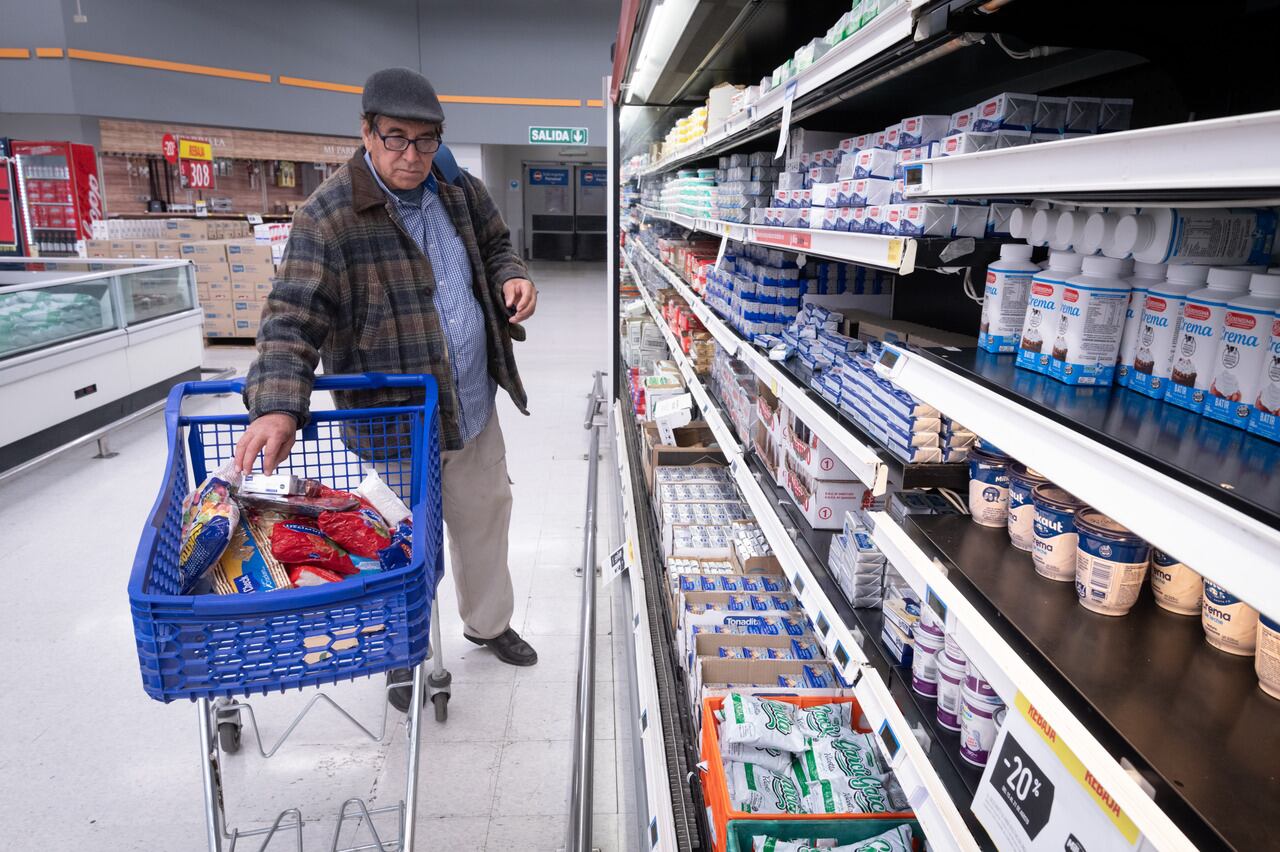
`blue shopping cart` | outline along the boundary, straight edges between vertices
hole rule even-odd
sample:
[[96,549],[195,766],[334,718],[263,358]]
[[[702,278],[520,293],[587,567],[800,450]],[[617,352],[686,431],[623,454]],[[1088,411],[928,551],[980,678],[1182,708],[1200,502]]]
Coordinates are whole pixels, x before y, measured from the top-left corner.
[[[318,692],[272,746],[263,743],[248,697],[329,684],[399,669],[413,670],[408,727],[409,768],[404,799],[396,807],[370,808],[358,798],[343,804],[330,848],[336,851],[346,820],[358,818],[374,842],[349,849],[411,850],[413,843],[422,706],[429,693],[439,722],[446,719],[451,676],[444,670],[434,592],[444,569],[436,385],[431,376],[368,374],[316,377],[316,391],[353,392],[387,388],[405,401],[393,407],[315,411],[279,471],[323,482],[338,489],[354,489],[371,465],[412,510],[414,533],[409,566],[319,586],[244,595],[181,595],[179,567],[182,502],[193,486],[233,457],[236,443],[250,421],[246,414],[185,414],[182,409],[187,397],[243,393],[244,380],[181,383],[171,390],[166,409],[168,455],[160,491],[141,537],[128,587],[144,691],[164,703],[185,698],[197,703],[202,741],[207,838],[210,852],[232,851],[242,837],[262,837],[263,850],[278,833],[297,831],[297,849],[302,850],[302,813],[296,808],[280,813],[272,826],[244,831],[227,829],[219,767],[225,756],[239,750],[243,725],[251,726],[262,758],[272,757],[314,705],[327,702],[376,743],[390,735],[385,702],[381,729],[368,729],[324,692]],[[385,841],[379,836],[374,816],[398,814],[399,838]]]

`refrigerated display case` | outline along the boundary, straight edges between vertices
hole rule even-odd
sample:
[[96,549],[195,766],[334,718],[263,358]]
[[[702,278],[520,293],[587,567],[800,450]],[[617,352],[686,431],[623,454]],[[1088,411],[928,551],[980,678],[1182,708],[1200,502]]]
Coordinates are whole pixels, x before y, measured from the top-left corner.
[[67,142],[9,140],[8,147],[15,165],[19,222],[28,252],[34,256],[67,256],[76,254],[78,241],[92,238],[92,223],[105,217],[95,149],[90,145]]
[[4,471],[162,399],[175,382],[199,378],[202,354],[201,313],[196,297],[193,268],[186,260],[140,264],[134,261],[13,258],[0,267],[0,408],[6,412],[0,423],[0,471]]
[[9,151],[8,140],[0,138],[0,257],[22,255],[22,244],[17,215],[17,202],[15,165]]

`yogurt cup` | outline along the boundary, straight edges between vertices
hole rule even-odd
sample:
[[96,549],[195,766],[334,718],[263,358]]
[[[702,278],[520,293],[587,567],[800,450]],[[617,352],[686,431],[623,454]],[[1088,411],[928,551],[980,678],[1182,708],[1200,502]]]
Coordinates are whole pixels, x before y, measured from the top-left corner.
[[1032,500],[1032,490],[1035,486],[1047,483],[1047,479],[1037,472],[1018,462],[1010,464],[1009,477],[1009,495],[1008,530],[1012,545],[1020,550],[1029,551],[1033,550],[1033,524],[1035,509]]
[[1168,611],[1183,615],[1200,615],[1203,590],[1203,580],[1200,575],[1173,557],[1163,551],[1153,548],[1151,570],[1151,587],[1157,605]]
[[958,661],[963,665],[967,665],[967,656],[960,647],[953,633],[949,633],[945,635],[944,644],[944,653],[953,659]]
[[962,688],[961,737],[960,757],[967,762],[977,766],[985,766],[1006,713],[1005,705],[995,694],[988,683],[970,668]]
[[1009,504],[1009,466],[1012,460],[1007,456],[974,447],[969,454],[970,479],[969,490],[969,508],[974,522],[988,527],[1007,527]]
[[[1272,697],[1280,699],[1280,623],[1264,615],[1259,618],[1256,636],[1255,670],[1259,678],[1259,685],[1262,690]],[[942,722],[940,696],[939,701],[939,722]],[[941,684],[942,670],[940,667],[940,693],[941,697]]]
[[1076,590],[1079,601],[1085,608],[1103,615],[1118,616],[1127,614],[1137,600],[1146,577],[1151,547],[1146,541],[1106,515],[1087,506],[1078,512],[1075,520],[1078,537],[1076,564]]
[[936,718],[939,726],[951,731],[961,731],[963,685],[966,675],[967,662],[961,658],[954,657],[945,649],[937,655],[937,698]]
[[1202,624],[1209,644],[1223,651],[1242,656],[1255,655],[1257,639],[1257,626],[1260,620],[1258,612],[1226,590],[1207,579],[1204,583],[1204,597],[1202,609]]
[[1046,482],[1033,487],[1032,498],[1034,510],[1032,556],[1036,572],[1042,576],[1055,581],[1070,582],[1076,579],[1077,530],[1075,524],[1076,513],[1086,505],[1064,490]]
[[936,697],[938,692],[938,658],[942,653],[944,642],[943,635],[920,629],[920,623],[913,631],[914,645],[911,686],[917,694],[930,698]]

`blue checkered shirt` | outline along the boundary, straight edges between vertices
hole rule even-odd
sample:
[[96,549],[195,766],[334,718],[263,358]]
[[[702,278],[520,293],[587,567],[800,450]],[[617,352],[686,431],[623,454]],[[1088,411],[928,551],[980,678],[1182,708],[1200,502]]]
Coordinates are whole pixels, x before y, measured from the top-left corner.
[[472,290],[472,270],[465,246],[437,196],[436,178],[430,174],[422,189],[420,204],[404,201],[387,187],[377,172],[366,151],[365,159],[378,184],[394,203],[402,226],[429,259],[437,280],[433,295],[433,302],[445,332],[453,378],[459,402],[458,425],[464,443],[469,443],[485,428],[494,408],[496,384],[489,373],[485,319],[482,308]]

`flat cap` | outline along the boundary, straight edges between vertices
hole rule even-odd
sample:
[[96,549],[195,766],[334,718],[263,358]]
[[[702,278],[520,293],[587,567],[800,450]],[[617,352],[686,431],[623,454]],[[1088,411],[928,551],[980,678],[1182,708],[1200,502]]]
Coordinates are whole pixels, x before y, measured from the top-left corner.
[[421,74],[409,68],[395,67],[377,71],[370,76],[364,85],[362,99],[362,111],[392,117],[439,124],[444,121],[443,109],[431,83]]

